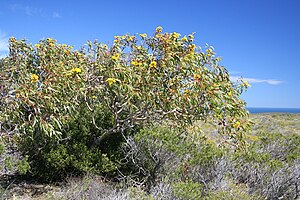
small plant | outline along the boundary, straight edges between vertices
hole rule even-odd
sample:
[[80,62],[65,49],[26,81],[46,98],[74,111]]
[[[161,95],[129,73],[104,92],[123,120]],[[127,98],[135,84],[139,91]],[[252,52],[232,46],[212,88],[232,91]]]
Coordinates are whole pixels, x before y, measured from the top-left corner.
[[185,182],[181,182],[173,183],[173,188],[175,197],[176,197],[179,199],[201,199],[202,193],[202,185],[197,182],[194,182],[190,180],[186,180]]

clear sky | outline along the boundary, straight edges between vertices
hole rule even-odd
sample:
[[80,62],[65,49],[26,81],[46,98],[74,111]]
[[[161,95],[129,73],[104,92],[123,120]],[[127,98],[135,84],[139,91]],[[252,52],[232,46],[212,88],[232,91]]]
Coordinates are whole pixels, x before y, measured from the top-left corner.
[[153,33],[156,27],[160,25],[168,32],[178,32],[183,35],[195,32],[195,44],[204,47],[206,43],[213,46],[218,55],[223,58],[221,64],[229,70],[233,80],[241,76],[249,81],[252,86],[242,97],[247,102],[249,107],[281,107],[300,108],[300,4],[300,0],[195,0],[178,1],[174,0],[153,0],[149,1],[125,0],[116,0],[112,1],[106,0],[81,0],[0,0],[0,56],[7,55],[7,40],[11,35],[19,39],[26,38],[30,42],[35,43],[44,38],[51,37],[57,39],[59,43],[67,43],[78,48],[82,46],[89,40],[97,39],[102,42],[111,43],[114,35],[145,33],[149,34]]

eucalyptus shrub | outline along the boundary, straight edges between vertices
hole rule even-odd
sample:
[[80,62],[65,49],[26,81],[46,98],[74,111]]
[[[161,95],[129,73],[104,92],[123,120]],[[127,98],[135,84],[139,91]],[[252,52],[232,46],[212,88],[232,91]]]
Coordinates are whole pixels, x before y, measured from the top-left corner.
[[32,174],[51,178],[71,172],[93,171],[112,174],[121,166],[119,160],[123,157],[120,147],[126,135],[134,135],[142,128],[163,120],[171,121],[171,126],[183,129],[197,120],[211,120],[218,126],[218,130],[230,144],[243,145],[245,131],[249,128],[248,113],[244,107],[246,103],[240,99],[240,94],[249,86],[247,82],[234,83],[230,81],[228,71],[218,63],[222,60],[216,56],[213,48],[208,46],[203,50],[195,45],[193,34],[182,37],[177,33],[163,33],[159,26],[151,37],[144,34],[116,36],[111,45],[103,44],[96,41],[87,43],[86,47],[76,51],[72,46],[57,43],[55,39],[47,38],[34,45],[28,43],[24,40],[17,40],[13,37],[9,39],[10,52],[8,57],[1,59],[0,74],[0,104],[1,132],[8,132],[13,134],[20,150],[24,156],[28,156]]

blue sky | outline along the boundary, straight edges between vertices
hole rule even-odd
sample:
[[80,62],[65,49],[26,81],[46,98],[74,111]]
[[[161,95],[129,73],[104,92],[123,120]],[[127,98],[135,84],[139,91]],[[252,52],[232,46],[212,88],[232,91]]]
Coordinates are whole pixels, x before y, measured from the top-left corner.
[[66,43],[79,48],[89,40],[97,39],[102,42],[111,43],[114,35],[145,33],[151,34],[158,25],[162,26],[166,32],[178,32],[183,35],[195,32],[195,44],[204,47],[206,43],[213,46],[218,55],[223,58],[221,64],[229,70],[233,80],[240,76],[249,81],[252,86],[242,97],[247,102],[249,107],[281,107],[300,108],[300,80],[299,76],[300,72],[300,0],[222,0],[206,1],[199,0],[179,1],[173,0],[129,1],[97,1],[87,0],[83,1],[51,0],[46,1],[34,0],[0,0],[0,56],[7,55],[7,40],[11,35],[19,39],[26,38],[30,42],[35,43],[44,38],[51,37],[57,39],[59,43]]

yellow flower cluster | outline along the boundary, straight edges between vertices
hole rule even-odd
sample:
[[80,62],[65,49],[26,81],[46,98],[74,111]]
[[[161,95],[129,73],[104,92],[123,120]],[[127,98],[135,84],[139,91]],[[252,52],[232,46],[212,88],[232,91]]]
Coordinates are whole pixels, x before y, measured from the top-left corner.
[[183,42],[187,42],[188,40],[186,36],[185,36],[180,40]]
[[114,43],[119,43],[121,36],[114,36],[114,39],[115,37]]
[[35,46],[38,50],[41,46],[40,44],[35,44]]
[[49,43],[49,46],[54,47],[55,45],[56,40],[55,40],[51,38],[47,38],[47,42]]
[[131,65],[136,66],[142,67],[141,66],[144,64],[141,62],[133,61],[132,60]]
[[31,74],[31,83],[35,83],[38,82],[39,76],[35,74]]
[[194,53],[195,52],[188,52],[190,53],[186,55],[185,59],[190,60],[194,59],[195,58]]
[[112,60],[116,61],[119,60],[120,56],[120,54],[117,54],[112,56]]
[[159,39],[163,37],[163,34],[157,34],[156,33],[155,38],[157,38]]
[[152,61],[150,64],[151,69],[152,68],[156,68],[157,65],[156,61]]
[[51,38],[47,38],[46,40],[51,43],[57,42],[55,40]]
[[181,37],[180,36],[180,34],[176,32],[173,32],[172,35],[172,37],[177,38]]
[[116,79],[112,78],[107,78],[106,81],[110,86],[117,81]]
[[191,39],[194,39],[194,35],[190,34],[187,36]]
[[68,50],[64,50],[65,54],[68,55],[70,54],[70,50],[66,49]]
[[246,80],[242,85],[242,86],[247,87],[251,86],[250,85]]
[[77,68],[72,68],[71,72],[72,71],[74,73],[80,73],[81,71],[81,69],[76,67]]
[[9,39],[9,42],[14,43],[17,41],[16,38],[12,37]]
[[196,45],[194,44],[190,45],[189,47],[191,51],[195,51],[196,47]]
[[158,26],[156,29],[156,33],[161,33],[163,29],[161,26]]
[[238,120],[233,126],[235,128],[239,128],[241,124]]
[[214,54],[215,54],[211,48],[207,49],[206,51],[209,55]]
[[140,37],[145,38],[147,37],[147,34],[145,33],[143,34],[139,34]]
[[107,50],[108,48],[108,46],[106,44],[102,46],[103,48],[103,49]]
[[133,40],[134,42],[135,37],[136,36],[131,36],[127,39],[132,42]]
[[194,80],[196,80],[200,79],[200,75],[198,74],[194,74],[193,78],[194,76]]

